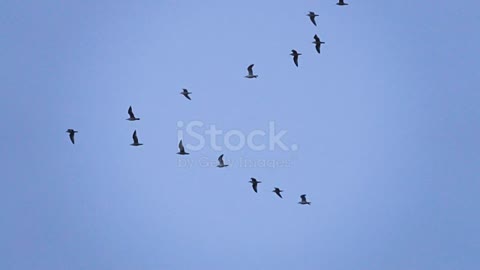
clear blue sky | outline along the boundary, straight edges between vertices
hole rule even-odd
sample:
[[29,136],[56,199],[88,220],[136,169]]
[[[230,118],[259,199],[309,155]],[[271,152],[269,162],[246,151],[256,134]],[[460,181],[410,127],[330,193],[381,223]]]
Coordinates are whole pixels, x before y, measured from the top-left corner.
[[[123,269],[127,270],[188,269],[276,269],[463,270],[478,269],[480,244],[480,180],[480,110],[479,3],[475,1],[347,1],[351,5],[339,8],[334,1],[207,1],[2,1],[0,5],[0,104],[2,109],[0,215],[0,270],[34,269]],[[266,131],[271,120],[278,129],[286,130],[285,143],[298,145],[298,151],[254,151],[246,146],[238,151],[212,149],[208,144],[197,152],[189,149],[196,141],[192,136],[183,136],[189,156],[177,156],[177,122],[199,121],[225,131],[238,130],[246,134],[254,130]],[[240,160],[288,161],[285,167],[238,167]],[[221,169],[197,165],[203,159],[215,160],[221,152],[232,166]],[[318,56],[312,43],[314,33],[326,42]],[[134,128],[144,146],[136,148],[129,146]],[[246,67],[254,62],[257,79],[245,79]],[[253,192],[248,181],[251,176],[261,181],[258,194]],[[141,121],[125,121],[130,104]],[[74,146],[69,142],[67,128],[79,129]],[[296,68],[289,54],[292,48],[302,53]],[[319,14],[316,28],[305,15],[310,10]],[[178,94],[183,87],[193,92],[191,102]],[[301,193],[306,193],[312,205],[297,205]],[[270,191],[275,185],[285,190],[283,200]],[[178,166],[187,159],[192,166]]]

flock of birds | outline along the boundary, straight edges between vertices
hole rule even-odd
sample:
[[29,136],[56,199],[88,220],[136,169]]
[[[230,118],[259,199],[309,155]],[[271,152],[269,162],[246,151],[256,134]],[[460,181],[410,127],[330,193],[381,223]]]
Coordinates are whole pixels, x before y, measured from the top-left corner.
[[[325,42],[321,41],[319,37],[315,34],[313,43],[315,44],[315,48],[318,53],[320,53],[320,48],[322,44],[325,44]],[[249,79],[259,77],[253,71],[254,64],[252,64],[247,67],[248,75],[244,76]],[[293,56],[293,60],[294,64],[298,67],[298,59],[301,54],[292,48],[290,56]],[[136,130],[135,129],[132,136],[133,142],[129,145],[134,146],[139,146],[143,145],[138,139]],[[125,120],[132,121],[137,121],[141,119],[134,116],[132,107],[130,106],[128,110],[129,117]],[[72,143],[75,144],[75,133],[79,132],[73,129],[69,129],[65,132],[69,133],[69,137]],[[258,192],[257,185],[262,182],[252,177],[249,183],[251,183],[253,188],[254,192]],[[178,147],[180,151],[176,154],[183,155],[189,155],[189,153],[185,151],[182,140],[180,140]],[[222,168],[230,166],[224,162],[222,153],[218,158],[218,163],[217,167]],[[315,12],[310,11],[307,15],[315,26],[317,26],[315,18],[320,15],[313,13]],[[301,201],[297,203],[304,205],[309,205],[312,203],[306,200],[306,194],[300,195]],[[189,95],[193,93],[186,89],[182,89],[182,92],[179,93],[189,100],[191,100]],[[275,187],[273,191],[276,195],[283,199],[281,192],[284,192],[279,188]],[[337,5],[341,6],[348,5],[344,0],[338,0]]]

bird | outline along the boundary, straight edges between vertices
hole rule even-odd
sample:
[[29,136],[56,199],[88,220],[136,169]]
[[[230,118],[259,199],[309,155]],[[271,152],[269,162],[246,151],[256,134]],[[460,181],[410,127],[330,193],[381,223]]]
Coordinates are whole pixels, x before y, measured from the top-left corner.
[[183,155],[189,155],[189,153],[185,152],[185,149],[183,145],[182,141],[181,139],[178,146],[179,148],[179,152],[176,154]]
[[244,77],[251,79],[249,78],[257,78],[258,76],[259,75],[254,75],[253,72],[253,68],[254,64],[250,64],[252,65],[249,65],[247,69],[248,71],[248,75]]
[[348,5],[348,3],[345,3],[344,0],[338,0],[338,1],[337,5],[341,6],[345,5]]
[[299,197],[301,197],[301,201],[297,203],[304,205],[306,204],[310,205],[311,203],[312,202],[308,202],[306,199],[306,194],[304,194]]
[[216,166],[220,168],[221,168],[229,166],[230,165],[224,164],[223,157],[224,155],[222,154],[218,157],[219,165]]
[[307,17],[308,15],[312,23],[316,26],[317,26],[316,22],[315,21],[315,17],[320,15],[313,13],[315,12],[310,11],[307,15],[306,13]]
[[297,52],[297,51],[292,49],[291,51],[293,52],[289,55],[292,55],[293,56],[293,60],[296,66],[298,67],[298,56],[303,54]]
[[318,53],[320,53],[320,50],[321,44],[325,44],[325,42],[322,42],[319,37],[315,34],[314,38],[314,42],[311,42],[315,44],[315,47]]
[[136,118],[134,114],[131,105],[128,110],[129,118],[125,120],[133,121],[140,120],[140,118]]
[[74,138],[74,134],[79,132],[77,131],[76,131],[73,129],[67,129],[67,131],[65,132],[69,133],[69,137],[73,145],[74,143],[75,145]]
[[257,187],[258,183],[261,183],[261,181],[257,181],[255,178],[251,178],[251,181],[248,182],[252,183],[252,187],[255,192],[257,193]]
[[275,187],[273,191],[271,192],[275,192],[280,198],[283,198],[281,194],[282,191],[283,193],[283,190],[278,189],[280,188]]
[[192,94],[192,92],[190,92],[186,89],[184,88],[182,92],[179,93],[183,95],[188,99],[191,100],[191,97],[190,99],[189,94]]
[[130,145],[135,146],[140,146],[144,144],[138,142],[138,138],[137,135],[136,130],[135,130],[132,137],[133,139],[133,143]]

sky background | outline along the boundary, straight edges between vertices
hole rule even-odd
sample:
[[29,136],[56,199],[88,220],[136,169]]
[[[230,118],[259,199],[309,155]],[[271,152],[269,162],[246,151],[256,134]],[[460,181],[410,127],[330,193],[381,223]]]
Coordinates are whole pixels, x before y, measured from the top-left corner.
[[[6,1],[0,1],[0,106],[3,117],[0,135],[1,178],[0,199],[0,269],[126,269],[278,269],[461,270],[478,269],[480,244],[480,178],[480,132],[479,3],[475,1],[348,1],[349,6],[339,7],[333,1],[207,1]],[[198,141],[186,134],[183,139],[190,156],[178,156],[177,122],[200,121],[223,131],[237,130],[246,134],[254,130],[268,131],[269,121],[286,132],[284,143],[298,145],[298,151],[255,151],[246,147],[237,151],[213,149],[208,145],[196,152],[188,149]],[[200,160],[215,161],[222,152],[229,167],[200,166]],[[318,56],[312,43],[314,33],[326,42]],[[258,79],[245,79],[247,65],[254,63]],[[291,48],[301,52],[298,69],[289,55]],[[130,104],[141,121],[125,121]],[[69,142],[67,128],[78,129],[75,146]],[[129,147],[135,128],[143,147]],[[248,182],[252,176],[262,182],[255,194]],[[318,13],[316,28],[305,15],[309,10]],[[184,87],[193,92],[191,102],[178,94]],[[275,168],[261,165],[264,160],[289,164]],[[309,207],[297,204],[303,192],[312,203]],[[276,186],[285,190],[283,200],[270,191]],[[249,160],[258,166],[240,166],[238,160]]]

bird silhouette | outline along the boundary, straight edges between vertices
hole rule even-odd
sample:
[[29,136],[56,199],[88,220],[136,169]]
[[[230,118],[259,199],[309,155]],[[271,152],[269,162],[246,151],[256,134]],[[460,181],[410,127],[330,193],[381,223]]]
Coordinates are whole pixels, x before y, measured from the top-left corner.
[[218,158],[219,165],[218,163],[217,167],[221,168],[229,166],[230,165],[224,164],[223,157],[225,155],[221,154]]
[[298,67],[298,56],[303,54],[297,52],[297,51],[292,49],[291,51],[293,52],[289,55],[292,55],[293,57],[294,64]]
[[325,42],[322,42],[319,37],[315,34],[313,43],[315,44],[316,51],[320,54],[320,50],[321,44],[325,44]]
[[312,23],[316,26],[317,26],[315,19],[316,15],[317,16],[319,15],[314,13],[315,12],[310,11],[307,15],[307,17],[308,15]]
[[132,136],[133,140],[133,143],[130,145],[135,146],[140,146],[144,144],[140,143],[139,143],[136,130],[135,130]]
[[249,65],[247,69],[248,71],[248,75],[244,77],[249,78],[257,78],[258,76],[259,75],[254,75],[253,72],[253,68],[254,64],[250,64],[252,65]]
[[187,99],[191,100],[191,99],[189,95],[190,94],[192,94],[192,92],[190,92],[186,89],[183,89],[182,93],[181,91],[180,94],[184,95]]
[[136,118],[134,114],[131,105],[128,110],[129,118],[125,120],[133,121],[140,120],[140,118]]
[[65,132],[69,133],[69,137],[73,145],[74,143],[75,145],[74,134],[77,133],[79,132],[77,131],[76,131],[73,129],[67,129],[67,131]]
[[344,0],[339,0],[337,4],[337,5],[341,6],[348,5],[348,3],[345,3]]
[[276,186],[272,192],[276,193],[280,198],[283,198],[281,194],[282,191],[283,193],[283,190],[281,190],[278,188]]
[[189,153],[185,152],[185,149],[183,145],[182,141],[181,139],[178,146],[179,148],[179,152],[176,154],[183,155],[189,155]]
[[255,192],[257,193],[257,187],[258,183],[261,183],[261,181],[257,181],[255,178],[251,178],[251,181],[248,182],[252,183],[252,187]]
[[306,198],[306,194],[304,194],[299,197],[301,197],[301,201],[298,203],[303,205],[307,204],[310,205],[311,203],[312,202],[308,202]]

